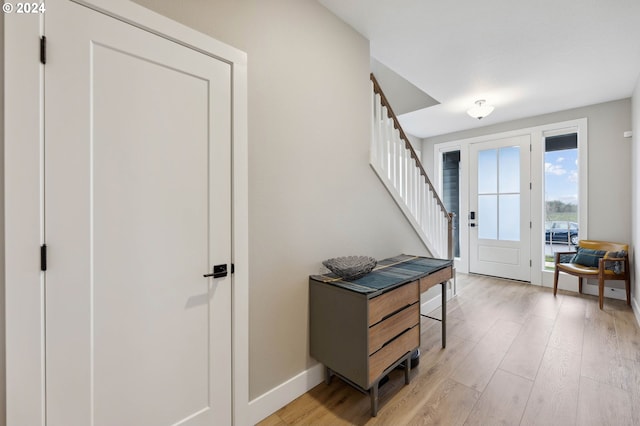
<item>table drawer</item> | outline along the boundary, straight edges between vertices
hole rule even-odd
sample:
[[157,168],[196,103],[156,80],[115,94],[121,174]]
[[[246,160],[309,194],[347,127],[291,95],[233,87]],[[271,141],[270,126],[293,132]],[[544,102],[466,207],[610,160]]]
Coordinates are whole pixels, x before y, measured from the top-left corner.
[[420,311],[419,302],[414,304],[369,328],[369,355],[380,349],[383,345],[395,337],[418,324],[420,320]]
[[419,300],[419,285],[418,281],[414,281],[406,284],[372,299],[369,302],[369,309],[368,322],[369,326],[376,324],[384,318],[414,303]]
[[381,375],[383,371],[405,354],[419,347],[419,326],[416,326],[407,331],[375,353],[369,357],[369,386]]
[[453,270],[451,267],[447,267],[427,276],[420,279],[420,294],[425,292],[432,287],[445,281],[447,281],[453,278]]

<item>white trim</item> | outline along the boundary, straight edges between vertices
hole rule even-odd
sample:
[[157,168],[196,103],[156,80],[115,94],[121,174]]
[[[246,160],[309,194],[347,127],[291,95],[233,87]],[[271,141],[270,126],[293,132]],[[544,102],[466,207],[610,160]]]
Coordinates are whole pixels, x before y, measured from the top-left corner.
[[255,424],[274,413],[281,408],[321,383],[324,379],[324,367],[321,363],[313,366],[249,402],[249,424]]
[[640,325],[640,305],[638,301],[634,298],[632,297],[631,302],[632,300],[632,308],[633,312],[638,324],[639,327]]
[[232,133],[233,142],[232,149],[232,219],[233,223],[232,248],[232,261],[234,265],[232,300],[232,315],[233,327],[232,331],[233,395],[233,420],[235,425],[248,425],[249,381],[249,259],[248,181],[248,112],[247,69],[246,56],[243,61],[233,62],[232,75],[233,101],[232,112],[233,116]]
[[[558,280],[558,289],[567,291],[578,294],[578,278],[574,276],[560,272]],[[626,290],[623,288],[618,288],[605,285],[604,297],[607,298],[626,301]],[[591,295],[596,297],[599,295],[598,290],[597,280],[591,280],[591,284],[588,279],[583,282],[583,294]],[[554,272],[545,270],[543,273],[542,287],[553,288],[553,282]]]
[[[43,356],[44,322],[43,311],[44,295],[43,276],[37,264],[37,251],[41,243],[41,220],[40,125],[41,67],[36,55],[25,55],[32,50],[32,41],[41,36],[41,19],[36,15],[25,15],[17,19],[5,19],[4,85],[5,93],[5,130],[4,139],[5,161],[4,165],[5,181],[5,307],[6,329],[6,382],[7,424],[44,425],[44,371]],[[30,117],[33,125],[24,127],[25,117]]]
[[[610,287],[605,285],[604,290],[604,298],[607,299],[607,298],[619,300],[626,301],[626,290],[623,288],[618,288]],[[599,296],[598,288],[598,284],[591,284],[587,281],[583,282],[583,294],[591,295],[595,296]],[[577,283],[576,286],[577,289]]]
[[198,51],[215,57],[225,62],[233,64],[238,63],[247,63],[246,53],[173,20],[168,18],[129,0],[68,0],[78,4],[83,5],[100,12],[130,24]]
[[[558,289],[567,291],[578,294],[578,278],[573,276],[563,274],[559,278]],[[604,295],[605,299],[613,299],[626,301],[626,292],[624,288],[616,288],[605,285]],[[583,284],[583,294],[595,296],[599,296],[597,284],[591,284],[586,280]],[[546,287],[553,288],[553,282],[549,283],[545,283],[541,286]]]
[[[585,118],[579,120],[575,120],[577,124],[541,131],[541,142],[544,143],[547,136],[549,137],[576,132],[578,135],[577,139],[578,147],[579,199],[578,212],[578,221],[580,225],[580,239],[587,239],[588,223],[588,130],[587,119]],[[544,162],[541,160],[542,168],[542,177],[544,182]],[[542,156],[544,156],[544,149],[541,150]]]
[[[420,314],[428,314],[433,311],[441,307],[442,305],[442,298],[441,293],[436,296],[430,299],[425,302],[421,303],[420,308]],[[446,287],[447,295],[447,302],[452,299],[455,295],[453,290],[451,280]],[[440,289],[443,287],[439,286],[437,287]]]
[[[32,51],[34,35],[40,38],[43,15],[26,16],[5,20],[5,222],[6,270],[5,274],[6,302],[7,424],[44,425],[44,372],[42,363],[44,326],[42,315],[44,303],[42,277],[36,259],[41,240],[39,145],[40,135],[38,126],[20,126],[20,117],[32,117],[35,124],[41,118],[40,105],[40,85],[33,82],[38,81],[42,69],[35,52],[33,56],[23,54]],[[233,94],[232,152],[233,172],[233,237],[232,258],[234,263],[232,315],[233,408],[232,412],[234,424],[241,425],[249,424],[248,403],[249,371],[248,367],[249,337],[248,308],[249,281],[248,218],[247,59],[245,53],[129,1],[123,0],[72,0],[81,4],[232,64]]]

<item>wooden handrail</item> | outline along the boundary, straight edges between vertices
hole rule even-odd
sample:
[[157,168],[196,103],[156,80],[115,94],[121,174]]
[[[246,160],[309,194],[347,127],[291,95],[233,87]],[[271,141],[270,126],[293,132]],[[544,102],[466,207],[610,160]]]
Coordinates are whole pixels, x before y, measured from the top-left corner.
[[[387,108],[387,116],[394,121],[394,126],[399,132],[401,138],[405,143],[406,148],[410,151],[410,153],[426,182],[429,186],[435,197],[437,202],[448,221],[450,227],[452,223],[452,215],[448,213],[446,208],[440,198],[429,178],[409,140],[402,128],[385,95],[377,81],[373,73],[371,73],[370,78],[373,84],[375,93],[380,95],[382,104]],[[452,247],[451,243],[448,247]]]

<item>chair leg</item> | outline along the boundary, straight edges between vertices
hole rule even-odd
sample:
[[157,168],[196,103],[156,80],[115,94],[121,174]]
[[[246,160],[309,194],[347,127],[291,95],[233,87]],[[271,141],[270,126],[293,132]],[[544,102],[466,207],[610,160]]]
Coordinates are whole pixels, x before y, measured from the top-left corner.
[[557,293],[559,271],[556,266],[554,274],[554,289],[553,293],[555,297]]
[[631,293],[630,286],[630,278],[628,275],[625,281],[626,295],[627,305],[631,306],[631,302],[630,293]]
[[599,288],[599,307],[601,311],[603,308],[604,288],[604,280],[601,276],[599,279],[598,290]]
[[583,290],[583,278],[581,277],[580,276],[578,280],[579,288],[579,293],[582,294]]

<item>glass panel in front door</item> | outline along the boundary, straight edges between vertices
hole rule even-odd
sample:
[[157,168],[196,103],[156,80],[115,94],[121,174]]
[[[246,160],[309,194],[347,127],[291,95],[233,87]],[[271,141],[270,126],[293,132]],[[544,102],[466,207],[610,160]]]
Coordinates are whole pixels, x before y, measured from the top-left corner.
[[483,150],[478,152],[478,218],[477,222],[479,238],[510,241],[520,241],[520,146],[513,146],[496,149]]

